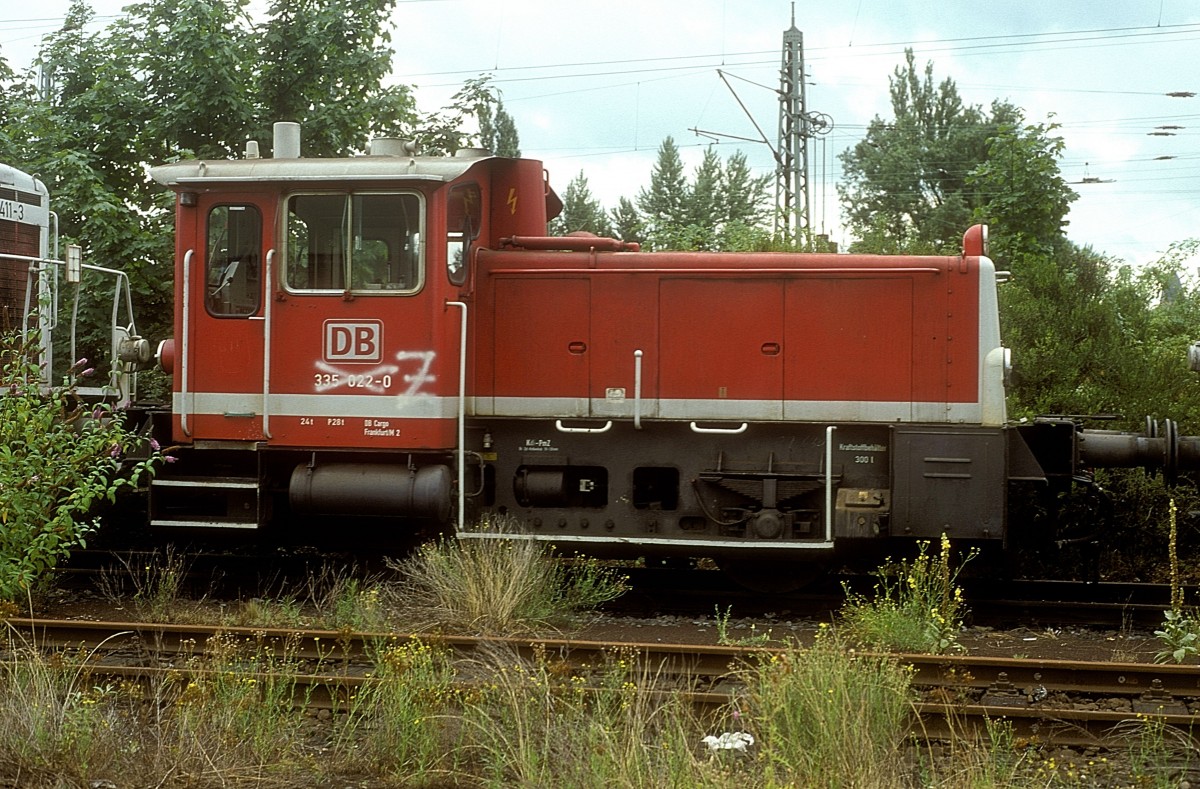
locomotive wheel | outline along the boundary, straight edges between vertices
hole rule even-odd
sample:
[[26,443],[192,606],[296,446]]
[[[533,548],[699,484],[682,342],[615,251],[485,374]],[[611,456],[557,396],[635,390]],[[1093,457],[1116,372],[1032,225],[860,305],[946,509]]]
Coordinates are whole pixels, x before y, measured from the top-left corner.
[[771,561],[748,559],[724,559],[717,562],[720,569],[728,578],[740,586],[750,591],[767,594],[783,594],[795,592],[815,582],[825,574],[825,570],[816,565],[803,562]]

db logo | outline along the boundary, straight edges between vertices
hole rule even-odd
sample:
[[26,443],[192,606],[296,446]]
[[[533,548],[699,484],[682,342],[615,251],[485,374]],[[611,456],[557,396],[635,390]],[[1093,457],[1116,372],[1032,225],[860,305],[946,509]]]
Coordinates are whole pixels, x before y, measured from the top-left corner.
[[347,362],[376,363],[382,361],[383,328],[381,320],[342,321],[326,320],[324,324],[323,358],[328,363]]

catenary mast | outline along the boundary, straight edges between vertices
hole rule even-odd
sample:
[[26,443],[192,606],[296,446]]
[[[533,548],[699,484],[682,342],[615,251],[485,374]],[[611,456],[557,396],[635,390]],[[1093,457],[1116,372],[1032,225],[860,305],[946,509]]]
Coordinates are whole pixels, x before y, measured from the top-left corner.
[[779,97],[780,102],[776,178],[776,232],[785,238],[802,240],[811,237],[811,190],[809,181],[808,140],[828,131],[832,125],[827,115],[808,112],[806,103],[803,34],[796,26],[793,2],[790,28],[784,32]]

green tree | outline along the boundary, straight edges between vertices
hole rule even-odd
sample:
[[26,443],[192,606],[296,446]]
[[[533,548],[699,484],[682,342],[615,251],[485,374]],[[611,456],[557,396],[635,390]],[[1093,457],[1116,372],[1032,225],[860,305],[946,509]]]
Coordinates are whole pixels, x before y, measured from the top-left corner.
[[769,227],[771,218],[769,189],[772,178],[770,174],[755,176],[751,173],[745,154],[739,151],[731,155],[723,164],[720,180],[720,194],[717,231],[714,248],[729,251],[748,251],[765,250],[773,244]]
[[1088,249],[1065,243],[1053,256],[1027,256],[1023,273],[1001,289],[1001,317],[1007,343],[1013,348],[1017,377],[1011,392],[1014,415],[1057,414],[1108,414],[1118,417],[1117,428],[1141,430],[1146,416],[1175,419],[1195,431],[1200,424],[1200,378],[1187,367],[1189,345],[1200,336],[1200,282],[1184,267],[1198,245],[1194,241],[1174,245],[1162,259],[1136,270]]
[[[468,81],[453,96],[450,105],[420,120],[414,135],[426,151],[452,154],[459,149],[473,145],[474,141],[500,155],[507,155],[515,150],[519,156],[519,142],[514,122],[510,131],[511,116],[497,108],[499,104],[498,94],[489,85],[491,75],[482,75]],[[476,121],[481,129],[478,134],[471,132],[468,127]]]
[[769,241],[769,234],[762,225],[767,217],[767,186],[771,176],[753,177],[743,154],[736,153],[724,164],[714,148],[709,148],[689,181],[673,139],[668,137],[660,147],[658,160],[652,173],[649,187],[641,191],[636,202],[641,216],[636,224],[627,213],[617,219],[618,226],[637,227],[644,240],[654,249],[722,250],[747,250],[761,247]]
[[642,218],[642,226],[646,241],[652,246],[660,249],[672,247],[689,221],[691,196],[679,151],[672,137],[668,136],[660,145],[656,164],[652,170],[650,185],[639,192],[636,203]]
[[893,118],[889,122],[877,116],[870,122],[864,139],[840,156],[846,174],[838,189],[846,208],[848,228],[855,236],[881,246],[918,251],[953,251],[980,200],[967,183],[968,175],[987,158],[988,142],[1000,125],[1017,121],[1019,111],[1010,104],[995,101],[989,111],[963,104],[954,82],[947,78],[935,87],[932,63],[927,64],[923,74],[918,73],[912,50],[906,50],[906,65],[897,68],[889,81]]
[[2,155],[13,147],[12,140],[6,136],[12,124],[12,114],[14,109],[16,88],[14,84],[14,73],[1,53],[0,56],[0,155]]
[[988,223],[996,239],[992,251],[1002,257],[1011,257],[1015,266],[1021,256],[1053,254],[1061,245],[1070,204],[1078,197],[1063,178],[1058,162],[1064,147],[1063,139],[1055,134],[1057,125],[1022,125],[1019,111],[1013,122],[1001,124],[987,142],[986,157],[967,173],[964,186],[974,192],[976,203],[970,221]]
[[621,197],[616,208],[612,210],[610,216],[616,237],[624,241],[630,242],[643,243],[645,238],[645,234],[641,215],[633,201],[626,197]]
[[[1111,292],[1111,262],[1096,252],[1062,242],[1053,254],[1028,253],[1020,256],[1020,274],[1001,287],[1001,321],[1005,343],[1013,349],[1016,376],[1010,391],[1010,409],[1014,415],[1110,413],[1121,408],[1104,382],[1110,372],[1107,368],[1120,332],[1110,302],[1117,294]],[[1130,302],[1140,311],[1144,309],[1140,295]]]
[[724,214],[726,221],[748,227],[763,227],[771,220],[771,209],[768,190],[772,179],[771,173],[755,177],[751,172],[744,152],[738,151],[731,155],[724,164],[723,179]]
[[261,84],[258,114],[260,136],[269,140],[268,128],[276,121],[299,121],[304,126],[306,156],[344,155],[363,150],[370,137],[412,127],[416,119],[411,92],[404,86],[384,86],[383,81],[391,72],[390,19],[396,0],[273,0],[267,19],[255,32],[260,41],[258,79]]
[[254,73],[254,42],[245,8],[248,0],[156,0],[126,8],[127,16],[113,27],[109,49],[126,53],[136,66],[146,123],[139,136],[147,142],[141,152],[161,160],[185,151],[199,158],[222,158],[236,154],[253,128],[254,112],[250,91],[258,76]]
[[[126,270],[143,318],[155,336],[166,336],[170,328],[171,279],[170,197],[147,183],[143,164],[157,160],[164,148],[153,140],[153,105],[147,102],[142,59],[137,51],[128,48],[125,23],[108,33],[86,33],[86,27],[94,15],[85,2],[74,2],[61,29],[46,39],[39,60],[51,87],[46,96],[27,80],[19,80],[10,92],[11,110],[3,134],[12,144],[3,154],[7,161],[42,177],[51,194],[62,240],[81,243],[87,261]],[[81,305],[82,324],[99,328],[109,325],[105,297],[89,292]],[[96,349],[107,348],[107,332],[97,331],[82,341],[88,355],[103,360]]]
[[564,235],[571,232],[582,231],[590,232],[600,236],[609,237],[613,236],[613,227],[599,200],[592,195],[586,176],[581,172],[568,184],[563,201],[563,211],[550,224],[550,232],[556,235]]
[[701,249],[716,249],[717,235],[727,213],[726,198],[723,187],[724,174],[721,161],[714,148],[710,146],[705,151],[703,159],[695,171],[689,188],[686,193],[687,200],[686,213],[680,223],[691,230],[689,247]]
[[499,156],[514,158],[520,157],[519,136],[514,119],[504,108],[502,100],[497,95],[494,107],[489,103],[481,104],[478,111],[481,145]]

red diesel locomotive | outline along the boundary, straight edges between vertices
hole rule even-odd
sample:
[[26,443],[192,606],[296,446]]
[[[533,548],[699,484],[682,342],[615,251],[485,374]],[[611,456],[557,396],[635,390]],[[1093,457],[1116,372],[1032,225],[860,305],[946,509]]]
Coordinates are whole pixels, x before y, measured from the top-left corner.
[[153,168],[152,177],[177,192],[176,337],[160,346],[160,362],[174,377],[169,440],[180,446],[179,459],[152,481],[150,519],[155,527],[258,529],[314,516],[371,517],[402,533],[453,528],[462,538],[505,539],[518,532],[571,549],[631,556],[715,557],[724,561],[813,559],[850,546],[937,537],[999,543],[1006,539],[1009,484],[1016,480],[1069,482],[1084,465],[1144,465],[1169,471],[1196,465],[1200,440],[1179,437],[1169,421],[1164,435],[1081,430],[1068,419],[1009,425],[1004,402],[1009,357],[999,335],[996,271],[986,255],[986,228],[968,229],[960,255],[938,257],[763,253],[640,252],[635,244],[590,236],[546,237],[546,222],[562,209],[539,162],[465,150],[450,158],[421,157],[399,140],[376,140],[365,157],[301,159],[298,126],[278,124],[273,158],[178,162]]

